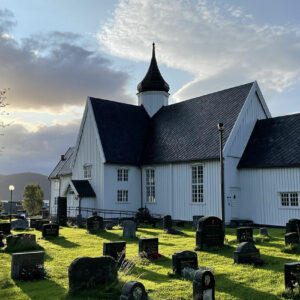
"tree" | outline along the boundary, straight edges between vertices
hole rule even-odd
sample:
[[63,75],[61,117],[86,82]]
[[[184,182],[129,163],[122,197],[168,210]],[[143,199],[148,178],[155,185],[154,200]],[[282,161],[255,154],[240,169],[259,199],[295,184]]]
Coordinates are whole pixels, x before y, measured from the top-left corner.
[[[7,111],[3,110],[6,106],[8,106],[7,100],[7,96],[6,95],[9,89],[0,89],[0,116],[8,115]],[[3,129],[7,126],[10,125],[5,123],[0,119],[0,130]],[[2,145],[0,148],[0,156],[2,153],[4,148]],[[2,135],[3,137],[3,133],[0,131],[0,136]]]
[[24,189],[23,198],[23,205],[24,209],[28,212],[29,215],[33,215],[36,214],[42,209],[43,203],[44,194],[39,184],[27,184]]

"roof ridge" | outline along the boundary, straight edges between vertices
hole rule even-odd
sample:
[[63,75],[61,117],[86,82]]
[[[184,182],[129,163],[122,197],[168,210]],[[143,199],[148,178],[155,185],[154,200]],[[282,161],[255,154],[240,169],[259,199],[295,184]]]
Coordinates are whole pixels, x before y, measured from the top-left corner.
[[109,102],[120,105],[125,105],[135,107],[142,107],[139,105],[133,104],[122,102],[117,101],[113,100],[98,98],[90,96],[87,97],[92,101],[98,101]]

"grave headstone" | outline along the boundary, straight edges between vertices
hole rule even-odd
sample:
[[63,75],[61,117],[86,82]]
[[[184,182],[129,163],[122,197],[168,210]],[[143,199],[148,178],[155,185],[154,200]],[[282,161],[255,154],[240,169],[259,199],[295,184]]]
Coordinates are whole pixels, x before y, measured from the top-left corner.
[[210,248],[211,247],[215,248],[219,248],[223,247],[224,243],[224,239],[225,235],[222,224],[222,220],[214,216],[205,216],[207,217],[202,217],[198,222],[198,229],[196,233],[196,245],[198,249]]
[[92,217],[87,218],[86,225],[87,231],[91,233],[96,232],[103,230],[103,218],[99,216],[95,215],[91,216]]
[[36,252],[14,253],[12,254],[11,271],[11,278],[15,280],[26,280],[38,279],[40,278],[36,276],[44,276],[38,273],[43,272],[44,266],[44,252],[42,251],[36,251]]
[[41,220],[36,220],[35,223],[35,229],[41,231],[42,231],[43,227],[44,224],[48,224],[50,223],[49,220],[39,219]]
[[194,277],[193,284],[193,300],[215,300],[215,280],[213,275],[210,271],[206,270],[197,270]]
[[127,221],[123,221],[123,237],[134,238],[136,237],[136,224],[135,222],[130,220],[125,220]]
[[174,253],[172,256],[172,264],[173,272],[179,275],[181,275],[184,268],[187,268],[198,269],[198,264],[197,255],[195,252],[189,251],[179,251],[181,252]]
[[57,224],[60,226],[66,226],[67,220],[67,198],[65,197],[58,197],[57,200]]
[[112,230],[114,225],[112,222],[108,222],[105,226],[105,229],[108,230]]
[[253,240],[253,229],[250,227],[240,227],[238,228],[237,229],[237,242],[241,243],[242,242],[252,242]]
[[12,221],[11,224],[11,229],[16,230],[26,230],[28,227],[28,221],[23,219],[17,219],[19,220]]
[[95,258],[85,257],[80,257],[74,260],[69,267],[68,271],[69,281],[69,286],[70,290],[76,290],[93,287],[99,285],[108,283],[112,283],[117,277],[117,272],[116,261],[110,256],[103,256]]
[[122,293],[120,297],[120,300],[147,300],[148,298],[148,296],[144,286],[141,282],[133,281],[129,281],[125,283],[122,289]]
[[115,242],[104,242],[103,245],[103,255],[106,256],[110,256],[114,258],[119,266],[120,266],[125,258],[126,254],[126,242],[124,241],[117,241]]
[[139,253],[144,252],[145,252],[147,256],[150,256],[156,253],[158,253],[158,238],[140,238],[139,241]]
[[234,252],[234,263],[241,264],[248,264],[263,265],[264,261],[260,258],[260,254],[259,251],[252,242],[242,242],[237,248]]
[[59,235],[59,228],[58,224],[52,223],[48,223],[50,224],[45,224],[43,225],[42,234],[43,238],[52,237],[58,237]]
[[4,235],[2,231],[0,231],[0,248],[4,247],[3,238],[4,240]]
[[167,215],[163,217],[163,230],[167,230],[171,228],[172,228],[172,217],[169,215]]
[[300,219],[290,219],[286,224],[286,233],[295,232],[296,232],[300,231]]
[[41,220],[41,218],[29,218],[29,227],[32,228],[36,228],[36,221]]
[[260,235],[268,237],[269,236],[267,228],[259,228],[259,233]]
[[11,223],[5,222],[6,223],[2,222],[4,223],[0,223],[0,231],[1,231],[5,234],[9,234],[10,232],[11,227]]
[[294,244],[299,244],[299,237],[297,232],[290,232],[286,234],[285,235],[285,245]]
[[198,229],[198,225],[199,219],[200,219],[204,216],[202,215],[194,215],[193,218],[193,226],[196,231]]
[[293,289],[299,286],[300,283],[298,278],[300,278],[300,262],[294,262],[292,263],[286,263],[284,266],[285,287],[285,288],[294,290]]
[[47,210],[42,210],[42,219],[48,219],[49,217],[49,211]]
[[7,244],[7,249],[10,250],[18,250],[18,249],[22,250],[26,250],[35,249],[37,246],[36,240],[36,236],[33,234],[18,234],[14,235],[11,235],[7,236],[6,240]]
[[80,214],[79,213],[76,217],[76,223],[77,227],[81,228],[83,225],[82,219],[82,215]]

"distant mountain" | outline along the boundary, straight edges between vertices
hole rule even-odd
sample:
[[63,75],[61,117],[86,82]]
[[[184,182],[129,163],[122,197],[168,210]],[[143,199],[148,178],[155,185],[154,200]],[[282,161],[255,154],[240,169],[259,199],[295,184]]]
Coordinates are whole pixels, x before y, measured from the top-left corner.
[[18,174],[4,175],[0,175],[0,200],[10,200],[10,196],[9,185],[14,185],[15,189],[13,192],[13,201],[21,201],[23,197],[24,188],[27,184],[32,183],[38,183],[43,191],[44,193],[44,199],[50,199],[50,185],[47,176],[41,174],[35,173],[16,173]]

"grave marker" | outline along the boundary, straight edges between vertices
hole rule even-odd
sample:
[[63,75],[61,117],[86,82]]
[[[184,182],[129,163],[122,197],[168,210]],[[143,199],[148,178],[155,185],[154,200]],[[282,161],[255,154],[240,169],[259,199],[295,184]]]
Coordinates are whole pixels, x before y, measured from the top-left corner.
[[42,231],[43,227],[44,224],[48,224],[50,223],[49,220],[39,219],[40,220],[36,220],[35,223],[35,229],[41,231]]
[[252,242],[242,242],[237,248],[234,252],[234,263],[241,264],[248,264],[263,265],[264,261],[260,258],[260,254],[259,251]]
[[123,237],[134,238],[136,237],[136,224],[135,222],[130,220],[125,220],[127,221],[123,221]]
[[299,278],[300,276],[300,262],[294,262],[292,263],[286,263],[284,266],[285,285],[285,288],[288,289],[292,289],[292,290],[298,286],[300,282],[299,283],[299,279],[297,279],[297,277]]
[[4,223],[0,223],[0,231],[1,231],[5,234],[9,234],[10,232],[11,227],[11,223],[6,222]]
[[126,242],[124,241],[118,241],[114,242],[104,242],[103,245],[103,255],[106,256],[110,256],[114,258],[117,262],[119,266],[120,266],[125,258],[126,254]]
[[125,283],[122,289],[122,293],[120,297],[120,300],[147,300],[148,298],[148,296],[144,286],[141,282],[133,281],[129,281]]
[[28,227],[28,221],[23,219],[17,219],[19,220],[12,221],[11,224],[11,229],[16,230],[26,230]]
[[172,262],[173,272],[179,275],[181,275],[184,268],[187,268],[198,269],[198,264],[197,255],[195,252],[189,251],[179,251],[181,252],[174,253],[172,256]]
[[206,248],[215,247],[221,248],[224,244],[224,240],[225,234],[223,229],[222,220],[214,216],[205,216],[207,217],[202,217],[198,222],[198,229],[196,233],[196,245],[198,249],[202,249]]
[[36,236],[33,234],[25,234],[21,233],[23,234],[11,235],[7,236],[6,240],[7,244],[7,249],[10,250],[19,250],[17,249],[23,250],[27,250],[34,249],[37,247],[36,240]]
[[116,280],[117,276],[117,272],[116,261],[110,256],[103,256],[95,258],[85,257],[80,257],[74,260],[69,267],[68,271],[69,281],[69,286],[70,290],[76,290],[93,287],[102,284],[111,283]]
[[267,228],[260,228],[259,230],[259,234],[263,236],[267,236],[268,238],[269,234],[268,236],[268,232]]
[[51,223],[49,224],[44,224],[42,230],[42,234],[43,238],[50,237],[58,237],[59,235],[59,228],[58,224]]
[[57,224],[60,226],[66,226],[67,220],[67,198],[65,197],[58,197],[57,200]]
[[144,252],[148,255],[146,256],[150,256],[156,253],[158,253],[158,238],[140,238],[139,241],[139,253]]
[[15,280],[25,280],[29,277],[30,278],[40,274],[37,273],[39,272],[43,272],[44,266],[44,252],[42,251],[37,251],[37,252],[15,253],[12,254],[11,271],[11,278]]
[[171,228],[172,228],[172,217],[169,215],[167,215],[163,217],[163,230],[167,230]]
[[213,275],[210,271],[206,270],[197,270],[194,277],[193,284],[193,300],[215,300],[215,280]]
[[295,232],[296,232],[300,231],[300,219],[290,219],[286,224],[286,233]]
[[253,242],[253,229],[250,227],[241,227],[237,228],[237,242],[241,243],[242,242]]
[[91,233],[93,232],[102,231],[103,229],[103,218],[99,216],[95,215],[88,218],[86,223],[87,231]]
[[286,246],[290,244],[299,244],[299,237],[297,232],[290,232],[286,234],[285,235],[285,244]]

